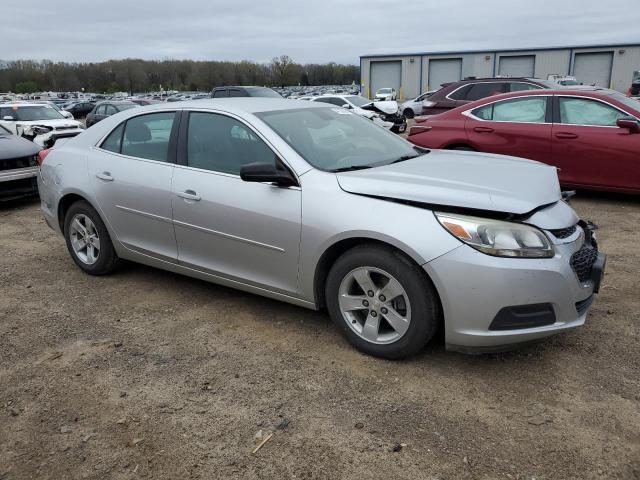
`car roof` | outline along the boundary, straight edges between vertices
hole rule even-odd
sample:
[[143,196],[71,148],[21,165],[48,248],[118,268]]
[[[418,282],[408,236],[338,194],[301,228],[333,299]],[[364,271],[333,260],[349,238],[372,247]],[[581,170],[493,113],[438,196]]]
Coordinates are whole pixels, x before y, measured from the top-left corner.
[[126,104],[130,104],[135,103],[129,100],[105,100],[97,103],[96,105],[107,104],[118,105]]
[[169,107],[166,103],[157,104],[146,106],[135,110],[138,114],[142,108],[148,111],[165,109],[169,108],[173,109],[202,109],[223,110],[232,113],[256,113],[280,110],[293,110],[303,108],[330,108],[331,105],[300,100],[281,99],[268,97],[233,97],[229,98],[212,98],[172,102]]
[[18,101],[14,102],[0,103],[0,106],[7,107],[11,107],[38,106],[50,106],[52,105],[48,102],[39,101],[37,102]]

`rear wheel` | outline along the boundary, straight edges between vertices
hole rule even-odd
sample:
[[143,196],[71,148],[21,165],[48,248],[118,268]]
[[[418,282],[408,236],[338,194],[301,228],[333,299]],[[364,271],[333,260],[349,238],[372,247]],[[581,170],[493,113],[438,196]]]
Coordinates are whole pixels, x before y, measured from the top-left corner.
[[475,149],[467,145],[454,145],[447,148],[447,149],[451,150],[466,151],[476,151]]
[[119,261],[108,232],[99,215],[87,201],[78,201],[72,205],[66,213],[64,223],[64,234],[68,249],[75,263],[85,272],[92,275],[102,275],[110,273],[117,268]]
[[367,354],[390,359],[397,359],[415,354],[432,338],[437,329],[440,314],[439,303],[435,290],[420,268],[404,255],[390,248],[373,245],[365,245],[348,250],[333,265],[328,275],[326,287],[326,301],[331,318],[351,344]]

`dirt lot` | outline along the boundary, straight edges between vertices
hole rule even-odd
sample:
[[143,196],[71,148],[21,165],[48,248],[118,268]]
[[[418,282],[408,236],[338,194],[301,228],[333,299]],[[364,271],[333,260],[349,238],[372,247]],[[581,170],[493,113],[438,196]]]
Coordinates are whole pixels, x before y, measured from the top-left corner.
[[[145,267],[130,264],[112,277],[87,277],[71,261],[63,242],[42,221],[37,201],[0,205],[0,479],[258,478],[263,479],[581,479],[640,478],[640,201],[620,197],[582,194],[573,202],[580,214],[600,224],[600,244],[610,254],[606,281],[584,328],[514,353],[474,357],[445,352],[442,339],[436,340],[418,357],[402,362],[383,361],[358,354],[337,334],[326,315]],[[251,454],[260,432],[275,434],[256,454]]]

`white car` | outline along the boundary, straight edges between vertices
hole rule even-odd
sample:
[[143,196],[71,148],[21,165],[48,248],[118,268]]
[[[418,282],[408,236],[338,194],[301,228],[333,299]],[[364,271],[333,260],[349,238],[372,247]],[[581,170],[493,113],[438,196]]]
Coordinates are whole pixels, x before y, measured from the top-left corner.
[[[16,135],[23,136],[32,140],[37,144],[44,147],[50,146],[52,142],[60,138],[74,137],[82,132],[84,128],[82,124],[75,120],[66,118],[56,109],[46,102],[40,103],[15,103],[0,104],[0,124]],[[33,127],[39,127],[37,132]]]
[[397,100],[397,94],[395,88],[382,88],[377,90],[375,94],[374,99],[378,101],[393,101]]
[[401,104],[400,110],[405,117],[410,119],[415,117],[416,115],[420,115],[422,110],[423,102],[425,100],[432,94],[437,90],[433,90],[424,93],[417,97],[413,99],[407,101]]
[[323,95],[310,98],[310,101],[327,103],[351,110],[357,114],[371,120],[375,123],[395,133],[403,133],[407,129],[406,118],[400,112],[397,102],[393,101],[372,101],[363,97],[355,95]]

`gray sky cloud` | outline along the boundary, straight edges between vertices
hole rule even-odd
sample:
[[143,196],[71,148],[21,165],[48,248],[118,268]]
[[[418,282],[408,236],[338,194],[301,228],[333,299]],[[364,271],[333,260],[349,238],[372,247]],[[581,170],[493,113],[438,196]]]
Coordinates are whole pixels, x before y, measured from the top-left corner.
[[4,2],[1,9],[3,38],[0,58],[6,60],[22,58],[74,61],[95,61],[131,57],[149,59],[173,58],[268,61],[276,55],[287,54],[299,62],[335,62],[356,64],[362,54],[473,49],[489,49],[636,42],[640,41],[638,0],[537,0],[428,0],[399,2],[388,0],[326,0],[320,1],[278,0],[183,0],[177,3],[154,0],[65,1],[31,0],[27,2]]

